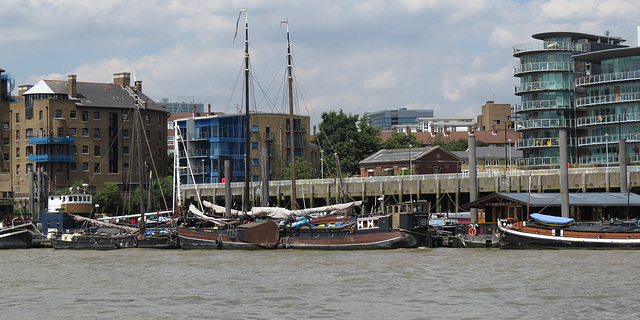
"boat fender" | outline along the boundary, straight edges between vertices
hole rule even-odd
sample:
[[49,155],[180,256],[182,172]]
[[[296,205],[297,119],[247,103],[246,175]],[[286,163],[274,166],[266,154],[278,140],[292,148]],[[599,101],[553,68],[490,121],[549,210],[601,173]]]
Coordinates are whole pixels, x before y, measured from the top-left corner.
[[[133,246],[136,247],[138,246],[138,239],[135,239],[133,242]],[[138,236],[139,238],[139,235]]]
[[477,231],[475,227],[476,226],[471,226],[468,231],[469,236],[474,237],[477,235]]

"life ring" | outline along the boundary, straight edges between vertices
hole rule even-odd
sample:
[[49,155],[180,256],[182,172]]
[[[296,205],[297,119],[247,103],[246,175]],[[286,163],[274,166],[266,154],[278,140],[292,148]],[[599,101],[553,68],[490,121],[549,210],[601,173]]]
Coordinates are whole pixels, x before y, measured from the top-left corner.
[[468,230],[468,232],[469,236],[474,237],[477,235],[477,231],[475,227],[476,226],[471,226]]

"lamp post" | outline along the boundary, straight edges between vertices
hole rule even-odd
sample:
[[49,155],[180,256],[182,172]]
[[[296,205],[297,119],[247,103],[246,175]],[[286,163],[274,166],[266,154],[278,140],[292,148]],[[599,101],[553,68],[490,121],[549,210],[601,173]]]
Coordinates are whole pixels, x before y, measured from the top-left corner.
[[609,165],[608,152],[608,133],[605,133],[605,146],[606,158],[606,162],[607,172],[608,170]]
[[324,165],[323,163],[324,159],[323,154],[324,156],[324,150],[321,149],[320,151],[321,151],[321,179],[324,179]]
[[511,147],[510,145],[512,141],[509,137],[508,142],[508,157],[509,171],[510,171],[512,163],[511,154]]

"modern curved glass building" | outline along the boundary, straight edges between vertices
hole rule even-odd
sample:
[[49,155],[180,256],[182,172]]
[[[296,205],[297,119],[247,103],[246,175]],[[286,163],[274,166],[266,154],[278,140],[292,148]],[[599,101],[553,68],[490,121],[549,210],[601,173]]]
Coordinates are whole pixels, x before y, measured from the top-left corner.
[[516,130],[521,132],[522,140],[517,142],[516,147],[523,151],[524,165],[533,168],[543,168],[554,167],[558,165],[559,152],[558,141],[559,129],[568,129],[569,163],[578,163],[578,129],[576,125],[577,111],[575,101],[575,79],[586,75],[588,62],[574,59],[574,55],[615,48],[621,48],[624,40],[620,38],[571,32],[547,32],[532,35],[538,42],[520,44],[513,47],[513,56],[519,59],[519,63],[514,67],[514,76],[520,78],[520,83],[515,86],[515,94],[521,98],[521,102],[514,107],[521,120],[516,123]]
[[637,162],[640,151],[640,47],[633,47],[606,50],[576,55],[575,59],[586,65],[586,76],[576,79],[576,99],[578,140],[580,164],[619,164],[618,153],[619,140],[624,139],[626,143],[627,162]]

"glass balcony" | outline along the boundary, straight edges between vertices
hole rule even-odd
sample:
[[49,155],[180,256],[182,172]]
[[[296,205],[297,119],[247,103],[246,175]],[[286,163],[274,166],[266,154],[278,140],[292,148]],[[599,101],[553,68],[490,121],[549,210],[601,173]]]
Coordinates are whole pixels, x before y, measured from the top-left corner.
[[523,112],[533,110],[563,109],[572,109],[574,104],[572,100],[540,100],[536,101],[521,102],[515,105],[515,112]]
[[521,148],[544,147],[557,147],[559,144],[558,138],[534,138],[530,139],[523,139],[519,141],[516,141],[516,148]]
[[531,158],[526,158],[522,159],[522,165],[527,166],[543,166],[558,165],[559,161],[559,157],[529,157]]
[[596,84],[600,84],[613,82],[635,80],[640,80],[640,70],[636,70],[634,71],[620,72],[592,75],[578,78],[575,80],[576,84],[576,87],[585,86]]
[[640,133],[628,133],[624,134],[612,134],[595,136],[579,137],[578,140],[578,145],[579,147],[599,145],[613,144],[617,145],[620,139],[625,139],[627,143],[635,143],[640,142]]
[[535,91],[558,90],[574,90],[574,83],[570,81],[542,81],[540,82],[534,82],[522,83],[515,86],[515,94],[519,94],[527,92]]
[[634,113],[632,114],[614,114],[595,116],[581,117],[577,119],[577,123],[578,127],[582,127],[595,125],[612,124],[616,124],[634,122],[640,122],[640,113]]
[[73,144],[75,138],[71,137],[29,137],[28,140],[29,144],[33,145],[54,144]]
[[524,73],[552,71],[557,72],[574,72],[574,62],[536,62],[530,63],[520,64],[514,67],[514,77]]
[[30,162],[71,162],[75,159],[73,155],[31,155],[28,157]]
[[579,52],[587,52],[587,47],[585,43],[572,42],[568,41],[544,41],[542,42],[526,43],[513,46],[513,54],[515,57],[528,52],[543,51],[556,51]]
[[627,102],[640,102],[640,92],[634,92],[630,93],[625,93],[605,95],[592,96],[586,97],[576,98],[575,101],[577,107],[585,107],[589,106],[609,104]]
[[564,128],[573,127],[574,123],[574,119],[535,119],[531,120],[520,121],[516,122],[516,129],[519,131],[531,129],[548,128]]

